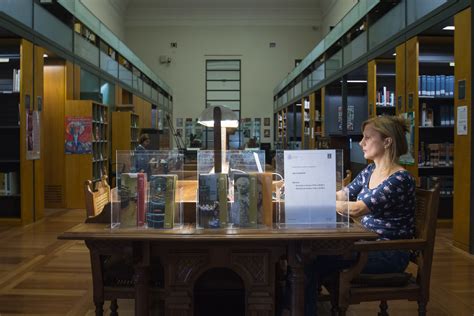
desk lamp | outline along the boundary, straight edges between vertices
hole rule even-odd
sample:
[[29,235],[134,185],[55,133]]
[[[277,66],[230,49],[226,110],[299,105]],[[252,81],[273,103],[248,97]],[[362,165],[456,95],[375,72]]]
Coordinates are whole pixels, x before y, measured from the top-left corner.
[[[226,149],[226,127],[233,128],[238,127],[238,117],[233,111],[228,108],[220,105],[216,106],[211,106],[206,108],[200,115],[198,119],[198,123],[207,127],[214,127],[214,172],[218,173],[222,172],[222,153],[226,154],[225,153]],[[225,154],[224,157],[225,160]]]

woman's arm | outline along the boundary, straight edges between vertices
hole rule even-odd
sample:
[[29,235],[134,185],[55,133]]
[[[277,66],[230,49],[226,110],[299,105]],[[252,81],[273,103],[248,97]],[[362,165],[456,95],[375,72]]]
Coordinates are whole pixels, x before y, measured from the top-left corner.
[[349,216],[354,217],[359,217],[369,213],[370,211],[366,204],[363,201],[359,200],[357,201],[336,201],[336,209],[339,214],[343,215],[347,215],[347,211],[349,214]]

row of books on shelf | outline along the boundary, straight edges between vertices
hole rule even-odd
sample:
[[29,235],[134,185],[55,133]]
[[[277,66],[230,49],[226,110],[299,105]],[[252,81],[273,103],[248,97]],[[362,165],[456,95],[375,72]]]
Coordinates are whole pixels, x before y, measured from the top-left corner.
[[455,121],[454,112],[454,107],[451,105],[441,105],[437,106],[438,110],[437,112],[439,116],[436,120],[436,125],[435,122],[435,117],[433,108],[426,105],[426,103],[422,103],[421,116],[421,120],[420,125],[424,127],[443,126],[454,126]]
[[12,83],[12,91],[15,92],[19,92],[20,90],[20,73],[21,73],[20,69],[13,69],[13,73],[12,78],[13,82]]
[[419,166],[436,167],[448,167],[453,165],[454,151],[454,143],[434,143],[426,144],[422,141],[420,145],[419,160]]
[[419,96],[454,96],[454,75],[420,75],[418,78]]
[[389,91],[386,86],[383,86],[382,88],[377,91],[376,102],[376,106],[382,106],[387,107],[387,106],[391,107],[395,106],[394,97],[394,93],[393,91]]
[[451,176],[431,176],[427,177],[420,177],[420,187],[425,189],[429,189],[434,187],[438,183],[440,187],[440,196],[445,197],[452,197],[454,193],[453,186],[453,177]]
[[5,172],[7,173],[0,172],[0,195],[15,195],[20,193],[20,181],[18,172]]

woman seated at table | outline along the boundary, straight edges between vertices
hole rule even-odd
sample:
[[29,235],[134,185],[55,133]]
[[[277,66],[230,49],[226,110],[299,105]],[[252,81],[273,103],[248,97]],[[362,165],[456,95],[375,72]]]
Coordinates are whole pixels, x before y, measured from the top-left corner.
[[[360,145],[364,153],[364,158],[373,161],[346,187],[342,190],[337,192],[337,211],[342,214],[348,214],[353,217],[361,217],[361,224],[368,229],[377,233],[380,240],[407,239],[414,237],[415,181],[411,174],[398,163],[399,157],[409,151],[405,135],[408,129],[404,119],[394,116],[381,116],[365,121],[362,126],[363,136]],[[367,264],[361,273],[390,273],[403,272],[409,264],[409,252],[401,250],[369,252]],[[316,287],[320,277],[326,275],[334,270],[346,267],[348,263],[330,256],[326,257],[317,257],[315,264],[306,267],[307,285],[307,291],[305,311],[305,315],[315,315],[315,292],[309,288]],[[349,202],[342,202],[347,200],[349,194]]]

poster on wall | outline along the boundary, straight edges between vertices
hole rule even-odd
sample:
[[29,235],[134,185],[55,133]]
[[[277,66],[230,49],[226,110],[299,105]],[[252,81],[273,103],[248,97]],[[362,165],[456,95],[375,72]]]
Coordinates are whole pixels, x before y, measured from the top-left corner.
[[65,121],[65,154],[88,154],[92,153],[92,117],[88,116],[89,117],[66,116]]
[[40,124],[41,124],[40,120],[40,116],[38,111],[34,111],[30,108],[26,110],[26,144],[27,148],[26,153],[26,160],[35,160],[40,159]]
[[407,113],[403,113],[402,116],[407,122],[409,127],[408,131],[406,134],[406,138],[408,146],[408,152],[404,155],[400,156],[399,160],[401,164],[409,165],[413,165],[415,162],[414,146],[414,142],[415,130],[414,132],[415,124],[415,112],[409,112]]

